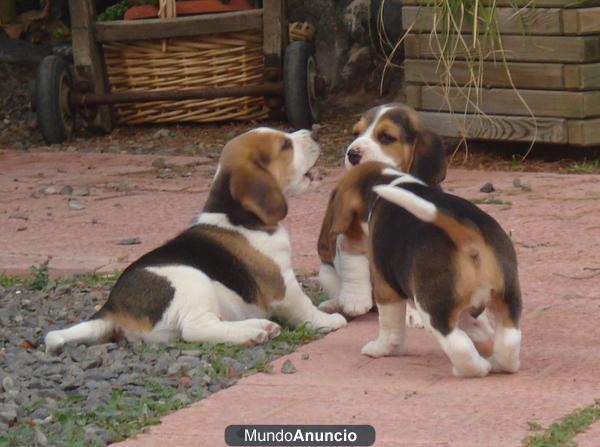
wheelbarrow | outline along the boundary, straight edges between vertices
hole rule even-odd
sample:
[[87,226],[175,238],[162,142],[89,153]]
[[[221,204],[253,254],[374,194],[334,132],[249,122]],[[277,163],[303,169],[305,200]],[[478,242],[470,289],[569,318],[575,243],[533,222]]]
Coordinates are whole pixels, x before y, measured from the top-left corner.
[[[262,0],[262,8],[240,11],[172,18],[106,22],[96,21],[96,14],[93,0],[69,0],[71,18],[73,49],[73,65],[60,56],[52,55],[43,59],[38,68],[32,101],[42,135],[48,144],[58,144],[71,138],[79,115],[84,127],[109,133],[115,125],[114,105],[132,103],[255,96],[263,98],[272,117],[280,116],[282,107],[289,123],[293,128],[309,128],[319,120],[318,100],[324,94],[325,82],[318,76],[313,44],[305,41],[287,42],[288,38],[284,0]],[[264,63],[263,82],[244,85],[160,90],[110,92],[102,46],[107,43],[175,38],[221,33],[251,31],[262,30]]]

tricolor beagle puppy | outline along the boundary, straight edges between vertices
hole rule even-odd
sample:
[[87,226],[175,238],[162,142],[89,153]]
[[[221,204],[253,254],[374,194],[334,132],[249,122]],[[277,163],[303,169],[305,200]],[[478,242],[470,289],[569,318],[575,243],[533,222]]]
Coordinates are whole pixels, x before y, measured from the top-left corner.
[[[355,138],[346,150],[345,159],[345,167],[349,169],[366,161],[380,161],[397,167],[404,172],[408,172],[431,186],[439,186],[446,176],[446,159],[444,146],[439,136],[427,129],[416,112],[408,106],[397,103],[393,103],[372,108],[365,113],[354,126],[353,131]],[[318,246],[321,263],[319,278],[323,287],[330,299],[321,304],[320,308],[331,312],[340,310],[350,316],[362,315],[370,310],[373,305],[367,258],[357,252],[351,243],[342,235],[336,240],[331,238],[331,207],[329,207],[323,221]],[[420,325],[415,309],[409,308],[408,320],[410,325]],[[344,270],[344,277],[353,278],[343,289],[340,280],[340,270]]]
[[[362,353],[374,357],[402,354],[404,349],[406,304],[408,300],[413,301],[424,325],[434,336],[450,359],[456,376],[485,376],[491,371],[515,372],[519,369],[521,296],[518,276],[516,255],[510,239],[495,220],[469,201],[428,186],[422,181],[379,162],[367,162],[351,170],[340,182],[332,202],[332,235],[344,234],[347,246],[358,252],[367,251],[374,296],[379,312],[379,336],[362,348]],[[346,281],[352,283],[354,277],[341,277],[342,289]],[[496,323],[493,328],[486,317],[489,312]]]
[[289,134],[262,127],[234,138],[223,148],[216,175],[203,210],[192,226],[178,236],[138,259],[125,270],[113,288],[105,305],[90,319],[67,329],[50,331],[45,338],[47,351],[55,351],[68,342],[91,343],[117,336],[149,342],[162,342],[178,336],[189,342],[220,342],[251,345],[264,342],[279,333],[279,326],[267,319],[276,316],[295,326],[306,322],[314,328],[330,332],[347,324],[340,314],[327,314],[317,309],[299,285],[292,269],[290,243],[287,232],[281,223],[287,212],[286,197],[305,191],[313,181],[310,172],[321,150],[309,131],[304,130]]

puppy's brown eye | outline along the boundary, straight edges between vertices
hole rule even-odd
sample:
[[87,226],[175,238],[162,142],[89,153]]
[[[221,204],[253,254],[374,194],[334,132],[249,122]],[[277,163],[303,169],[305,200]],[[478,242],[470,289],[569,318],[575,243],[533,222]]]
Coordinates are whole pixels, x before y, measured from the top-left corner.
[[353,131],[352,134],[354,138],[356,138],[361,134],[357,131]]
[[384,132],[383,131],[380,135],[379,133],[379,141],[383,144],[391,144],[397,141],[397,138],[394,137]]
[[289,139],[285,139],[283,142],[282,146],[282,150],[287,150],[292,149],[292,144],[290,140]]

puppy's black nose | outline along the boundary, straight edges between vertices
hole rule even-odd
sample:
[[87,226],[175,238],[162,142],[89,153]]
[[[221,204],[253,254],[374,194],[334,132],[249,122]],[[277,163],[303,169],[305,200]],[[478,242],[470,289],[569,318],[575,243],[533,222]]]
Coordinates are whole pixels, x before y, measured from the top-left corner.
[[350,164],[355,165],[359,164],[360,161],[362,157],[362,155],[360,151],[354,148],[350,148],[347,153],[347,157]]

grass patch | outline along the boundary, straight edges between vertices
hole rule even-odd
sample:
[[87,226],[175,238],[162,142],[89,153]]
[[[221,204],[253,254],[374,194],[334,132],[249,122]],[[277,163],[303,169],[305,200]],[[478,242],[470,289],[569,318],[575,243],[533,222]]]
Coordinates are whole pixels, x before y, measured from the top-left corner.
[[576,162],[566,168],[566,172],[571,173],[596,174],[600,174],[600,159],[589,160],[585,159],[581,162]]
[[[546,447],[573,446],[577,444],[572,440],[577,434],[585,431],[595,422],[600,419],[600,399],[597,399],[593,404],[587,407],[576,410],[551,425],[542,433],[527,437],[523,442],[524,447]],[[528,422],[529,428],[533,430],[543,430],[542,426],[534,422]]]
[[49,259],[37,266],[29,267],[30,275],[9,275],[0,273],[0,285],[7,288],[15,286],[21,286],[28,289],[37,291],[42,290],[49,285],[61,285],[65,284],[77,288],[104,289],[109,289],[113,287],[121,273],[120,271],[116,270],[110,273],[102,273],[92,272],[51,279],[49,275]]

